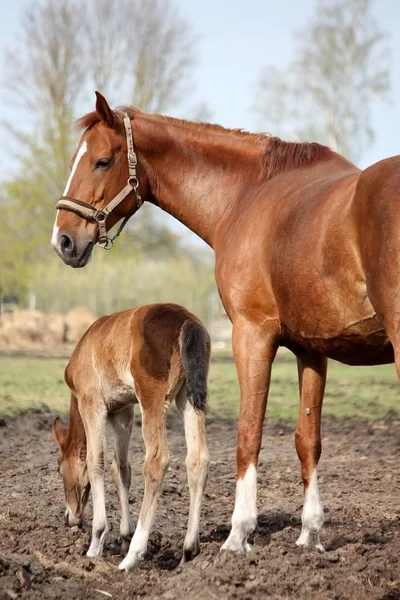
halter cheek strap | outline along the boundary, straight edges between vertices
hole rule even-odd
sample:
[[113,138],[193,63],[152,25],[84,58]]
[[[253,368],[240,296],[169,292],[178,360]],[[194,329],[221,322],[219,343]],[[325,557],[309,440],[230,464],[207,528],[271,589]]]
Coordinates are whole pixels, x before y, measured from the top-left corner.
[[143,201],[138,191],[139,183],[136,172],[137,158],[134,147],[131,121],[128,114],[124,113],[123,121],[125,128],[127,147],[127,154],[129,174],[128,182],[125,186],[104,208],[97,210],[92,205],[77,199],[66,196],[61,197],[55,209],[64,210],[74,213],[88,221],[97,223],[99,230],[99,235],[98,244],[106,250],[111,249],[115,240],[120,234],[131,216],[126,216],[115,234],[112,238],[107,237],[106,221],[107,217],[118,204],[119,204],[133,191],[136,197],[137,209],[142,206]]

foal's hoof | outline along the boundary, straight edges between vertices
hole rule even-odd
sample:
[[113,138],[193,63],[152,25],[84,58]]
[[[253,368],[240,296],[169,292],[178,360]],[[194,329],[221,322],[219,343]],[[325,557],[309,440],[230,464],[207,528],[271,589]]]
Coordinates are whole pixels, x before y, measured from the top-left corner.
[[102,555],[102,548],[96,549],[89,548],[86,554],[86,557],[92,558],[101,557]]
[[320,542],[319,533],[314,532],[302,531],[299,537],[296,542],[296,545],[299,546],[313,548],[321,552],[325,552],[324,548]]
[[119,564],[118,568],[121,572],[122,571],[128,572],[133,570],[137,565],[141,559],[141,557],[137,554],[133,555],[135,556],[131,556],[127,555],[121,563]]
[[198,541],[193,547],[185,548],[183,550],[183,554],[180,565],[181,564],[182,565],[194,559],[200,552],[200,545]]
[[237,553],[247,553],[251,551],[252,547],[246,540],[242,541],[228,538],[226,542],[222,546],[220,550],[220,554],[226,551]]

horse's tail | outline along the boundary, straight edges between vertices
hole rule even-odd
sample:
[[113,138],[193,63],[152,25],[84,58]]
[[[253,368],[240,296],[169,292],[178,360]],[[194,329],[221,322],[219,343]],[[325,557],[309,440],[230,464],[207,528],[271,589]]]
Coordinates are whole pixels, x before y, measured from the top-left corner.
[[204,326],[200,323],[191,319],[187,319],[182,326],[179,340],[180,344],[181,360],[184,374],[186,381],[186,388],[187,398],[194,408],[203,412],[207,411],[207,380],[210,358],[210,338],[208,333]]

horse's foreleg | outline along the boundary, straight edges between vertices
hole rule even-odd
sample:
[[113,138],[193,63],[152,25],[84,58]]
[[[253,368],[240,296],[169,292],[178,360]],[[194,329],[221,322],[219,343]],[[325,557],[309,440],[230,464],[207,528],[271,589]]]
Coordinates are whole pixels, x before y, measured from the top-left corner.
[[166,438],[166,413],[168,405],[165,399],[155,394],[154,399],[147,409],[142,408],[142,430],[146,451],[146,455],[144,464],[145,492],[137,526],[130,544],[128,553],[118,568],[127,571],[132,570],[143,557],[147,549],[149,536],[156,512],[157,501],[162,489],[163,480],[169,464],[168,448]]
[[323,509],[319,497],[317,474],[317,466],[321,452],[321,438],[320,429],[322,404],[325,386],[327,367],[327,361],[325,357],[308,355],[298,358],[300,397],[300,411],[295,436],[296,449],[301,463],[301,468],[304,487],[304,503],[302,515],[302,529],[301,534],[296,543],[298,545],[311,546],[323,551],[319,536],[324,520]]
[[[87,463],[88,475],[91,486],[93,505],[93,512],[92,535],[90,546],[87,552],[88,557],[102,556],[104,541],[108,528],[105,505],[104,480],[104,457],[105,435],[106,422],[107,416],[103,402],[96,406],[88,400],[80,408],[82,419],[85,425],[85,429],[87,440]],[[104,411],[99,407],[104,407]]]
[[184,386],[179,393],[177,399],[177,404],[183,415],[184,421],[187,450],[186,464],[190,497],[190,505],[187,532],[184,543],[182,563],[192,559],[200,552],[199,529],[200,514],[203,495],[206,483],[208,470],[209,458],[205,435],[205,413],[195,410],[188,400],[186,394],[186,387]]
[[125,554],[127,552],[134,528],[129,509],[129,490],[131,482],[131,469],[128,456],[129,444],[132,430],[134,415],[134,409],[132,404],[121,411],[110,415],[109,419],[113,429],[114,439],[114,454],[111,469],[112,478],[119,497],[121,509],[120,533],[122,542],[121,554]]
[[235,506],[232,518],[232,528],[229,537],[221,549],[234,551],[251,550],[247,541],[248,535],[256,528],[257,514],[256,500],[257,496],[257,470],[258,458],[261,445],[263,425],[270,382],[271,368],[277,349],[277,332],[271,327],[261,326],[245,321],[234,322],[233,333],[233,349],[239,381],[241,397],[237,449],[237,480]]

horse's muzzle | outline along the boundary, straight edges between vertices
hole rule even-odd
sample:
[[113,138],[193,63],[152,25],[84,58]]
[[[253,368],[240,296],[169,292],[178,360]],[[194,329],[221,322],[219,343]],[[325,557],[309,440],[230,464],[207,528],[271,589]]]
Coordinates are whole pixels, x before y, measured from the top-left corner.
[[86,266],[90,260],[94,244],[92,240],[85,242],[87,243],[78,245],[73,239],[73,238],[66,233],[61,231],[58,234],[56,239],[52,239],[52,244],[53,248],[63,261],[66,264],[74,268],[80,268]]

